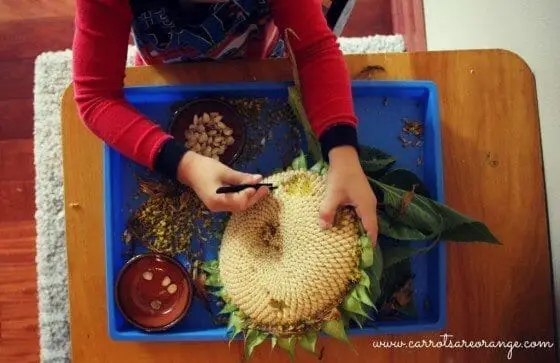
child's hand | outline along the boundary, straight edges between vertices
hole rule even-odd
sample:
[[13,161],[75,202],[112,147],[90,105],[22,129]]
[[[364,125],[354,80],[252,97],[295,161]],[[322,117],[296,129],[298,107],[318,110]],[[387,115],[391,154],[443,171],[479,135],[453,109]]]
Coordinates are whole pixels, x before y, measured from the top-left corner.
[[332,225],[336,211],[339,206],[350,205],[355,207],[365,229],[374,244],[377,238],[378,230],[376,211],[377,200],[372,190],[360,164],[356,150],[350,146],[343,146],[334,148],[330,151],[329,156],[330,164],[328,172],[328,179],[327,194],[320,209],[320,224],[323,228],[327,228]]
[[220,162],[211,158],[192,152],[187,152],[183,157],[179,165],[178,178],[181,182],[191,187],[210,211],[215,212],[229,212],[242,211],[248,209],[269,193],[268,188],[260,188],[257,190],[250,188],[238,193],[222,194],[217,194],[216,191],[219,187],[247,183],[257,183],[261,181],[262,176],[243,173],[233,170]]

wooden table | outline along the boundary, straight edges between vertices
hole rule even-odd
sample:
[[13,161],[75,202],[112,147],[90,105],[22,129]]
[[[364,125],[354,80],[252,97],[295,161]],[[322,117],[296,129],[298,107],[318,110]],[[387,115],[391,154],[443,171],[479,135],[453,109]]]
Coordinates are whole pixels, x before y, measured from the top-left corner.
[[[545,341],[555,343],[550,258],[538,113],[534,78],[530,69],[519,57],[505,50],[471,51],[347,56],[350,73],[355,76],[367,65],[382,65],[387,72],[375,72],[378,79],[405,79],[434,80],[439,87],[442,124],[446,201],[452,207],[486,222],[502,242],[503,246],[450,244],[448,260],[448,324],[443,333],[353,338],[360,355],[353,355],[346,346],[330,339],[321,339],[319,345],[325,347],[323,362],[507,362],[507,349],[384,349],[372,347],[372,340],[404,341],[428,339],[441,340],[440,334],[451,334],[454,340]],[[233,343],[230,349],[225,343],[120,343],[109,340],[107,326],[103,244],[101,143],[80,123],[69,87],[63,99],[63,127],[66,212],[73,362],[239,362],[243,346]],[[214,64],[128,69],[126,85],[272,80],[291,80],[292,71],[284,59],[259,62],[234,62]],[[555,348],[513,349],[513,362],[557,362],[557,353]],[[252,356],[255,362],[288,361],[283,354],[270,354],[265,345]],[[297,351],[301,361],[316,361],[303,351]]]

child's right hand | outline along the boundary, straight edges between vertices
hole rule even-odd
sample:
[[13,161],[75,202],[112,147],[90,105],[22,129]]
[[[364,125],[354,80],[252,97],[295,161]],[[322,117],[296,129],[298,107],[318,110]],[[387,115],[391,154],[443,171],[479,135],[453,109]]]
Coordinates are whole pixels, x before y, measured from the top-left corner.
[[257,183],[262,180],[262,176],[238,172],[230,168],[218,161],[208,157],[189,151],[182,158],[178,168],[177,176],[179,181],[192,188],[209,210],[213,212],[229,212],[242,211],[249,208],[264,197],[269,193],[269,189],[264,187],[257,190],[250,188],[238,193],[224,194],[217,194],[216,191],[219,187],[247,183]]

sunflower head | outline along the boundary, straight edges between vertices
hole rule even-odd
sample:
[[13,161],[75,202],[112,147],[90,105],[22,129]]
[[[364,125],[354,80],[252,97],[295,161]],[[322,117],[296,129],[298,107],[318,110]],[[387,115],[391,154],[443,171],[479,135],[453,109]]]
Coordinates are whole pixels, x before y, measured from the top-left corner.
[[288,170],[274,173],[263,181],[278,186],[271,194],[249,210],[232,214],[223,234],[218,259],[204,263],[204,268],[208,274],[207,282],[226,303],[221,313],[229,315],[228,328],[231,332],[231,339],[242,332],[245,339],[246,356],[250,356],[256,346],[270,338],[273,344],[285,349],[293,356],[296,344],[300,344],[304,349],[314,352],[318,335],[322,332],[347,342],[346,331],[350,318],[359,323],[368,318],[367,309],[374,306],[371,296],[371,279],[365,270],[372,266],[374,253],[371,241],[364,233],[358,218],[352,209],[346,208],[339,211],[331,228],[323,229],[318,225],[320,205],[326,194],[326,164],[321,162],[308,169],[303,153],[292,164]]

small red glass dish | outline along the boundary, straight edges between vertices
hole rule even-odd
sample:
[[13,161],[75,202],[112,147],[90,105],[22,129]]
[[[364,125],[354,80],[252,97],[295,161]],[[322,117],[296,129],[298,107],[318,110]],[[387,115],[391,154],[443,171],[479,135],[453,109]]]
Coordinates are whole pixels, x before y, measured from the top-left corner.
[[138,328],[148,332],[152,332],[168,330],[183,319],[191,305],[193,293],[192,284],[188,272],[175,260],[162,254],[148,253],[135,256],[126,263],[119,273],[115,286],[116,304],[126,320]]

